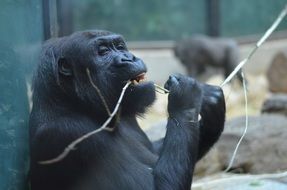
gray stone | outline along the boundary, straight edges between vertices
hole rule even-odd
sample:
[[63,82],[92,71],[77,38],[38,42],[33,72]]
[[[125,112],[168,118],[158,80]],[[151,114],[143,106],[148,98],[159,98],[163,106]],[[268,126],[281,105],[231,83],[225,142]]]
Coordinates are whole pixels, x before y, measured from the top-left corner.
[[272,190],[270,189],[279,190],[285,190],[287,189],[287,185],[283,180],[282,182],[282,178],[272,178],[274,179],[268,178],[261,178],[257,175],[244,175],[224,174],[216,174],[216,175],[208,177],[206,177],[197,181],[194,181],[192,190]]
[[267,77],[269,84],[269,90],[272,92],[278,92],[287,93],[287,51],[282,51],[275,55],[269,68],[267,71]]
[[262,113],[273,113],[282,114],[286,116],[287,116],[287,94],[275,94],[270,97],[264,102],[262,107],[261,110]]
[[[287,150],[286,146],[287,132],[287,117],[275,114],[266,114],[258,116],[249,116],[249,124],[247,133],[240,146],[233,165],[233,172],[240,173],[249,173],[253,174],[270,173],[274,173],[272,172],[287,170]],[[245,116],[239,117],[226,122],[226,127],[220,139],[206,156],[196,164],[195,179],[222,171],[227,167],[231,158],[236,145],[244,130],[245,124]],[[164,136],[165,132],[165,122],[161,122],[148,130],[147,132],[148,136],[155,140]]]
[[[285,116],[272,114],[266,114],[259,116],[255,116],[249,117],[249,124],[247,133],[240,146],[233,165],[232,167],[234,172],[243,173],[251,173],[255,174],[266,173],[270,173],[282,170],[287,170],[287,160],[286,162],[287,154],[286,142],[287,136],[287,119]],[[244,130],[245,124],[245,117],[240,117],[226,122],[226,127],[224,132],[217,144],[213,148],[214,150],[209,152],[204,159],[197,164],[197,168],[200,168],[201,173],[205,173],[204,170],[210,175],[210,167],[216,165],[219,170],[217,171],[213,171],[214,173],[227,167],[234,151],[236,145]],[[215,159],[219,161],[219,163],[214,163]]]

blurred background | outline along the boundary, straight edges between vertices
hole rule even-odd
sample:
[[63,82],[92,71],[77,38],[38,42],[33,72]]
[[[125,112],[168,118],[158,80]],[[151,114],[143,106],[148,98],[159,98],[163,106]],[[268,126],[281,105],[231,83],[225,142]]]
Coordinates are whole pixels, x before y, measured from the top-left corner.
[[[221,38],[231,38],[239,44],[239,59],[245,58],[254,46],[257,41],[273,22],[284,7],[287,1],[281,0],[272,1],[268,0],[253,1],[247,0],[109,0],[9,0],[0,0],[0,7],[0,151],[0,189],[22,189],[26,182],[28,163],[28,133],[29,99],[31,95],[30,84],[32,74],[38,59],[40,48],[44,41],[51,38],[64,36],[80,30],[95,29],[103,29],[122,34],[128,42],[129,49],[136,55],[144,60],[148,67],[148,79],[163,85],[170,74],[177,73],[187,74],[186,69],[175,56],[173,49],[177,41],[187,39],[196,34],[201,34]],[[287,151],[282,145],[287,136],[286,121],[287,100],[286,96],[287,90],[287,65],[287,23],[285,18],[278,28],[244,68],[248,81],[249,114],[255,127],[264,126],[278,130],[276,134],[256,134],[262,129],[256,129],[250,141],[263,136],[267,139],[276,137],[277,141],[272,143],[267,143],[267,147],[278,147],[270,149],[270,159],[259,162],[257,158],[251,159],[252,155],[246,155],[242,152],[242,158],[235,163],[234,169],[239,172],[254,173],[269,172],[287,169],[286,157]],[[204,175],[221,171],[226,165],[244,125],[244,98],[241,84],[232,83],[224,87],[227,106],[227,125],[233,126],[227,134],[230,147],[223,147],[226,153],[223,157],[214,152],[211,159],[215,166],[214,170],[207,166],[202,166],[198,173]],[[158,94],[158,100],[144,118],[139,118],[140,123],[153,139],[158,138],[164,134],[165,110],[167,101],[166,95]],[[224,79],[222,73],[211,74],[204,82],[219,85]],[[258,151],[256,155],[266,154],[266,150],[250,149],[251,144],[247,143],[245,149],[249,153]],[[267,162],[273,162],[271,169],[265,167]],[[218,146],[215,150],[222,152],[222,147]],[[274,151],[277,156],[274,162]],[[230,141],[230,133],[234,138]],[[268,112],[267,116],[261,112]],[[267,107],[262,108],[267,103]],[[286,133],[282,133],[284,129]]]

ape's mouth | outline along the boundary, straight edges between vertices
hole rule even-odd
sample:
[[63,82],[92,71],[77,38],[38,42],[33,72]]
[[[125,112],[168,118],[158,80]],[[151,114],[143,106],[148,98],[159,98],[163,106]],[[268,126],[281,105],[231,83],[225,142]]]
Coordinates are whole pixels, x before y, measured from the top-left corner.
[[132,83],[132,84],[137,85],[145,81],[147,79],[145,77],[146,73],[144,72],[140,74],[130,80]]

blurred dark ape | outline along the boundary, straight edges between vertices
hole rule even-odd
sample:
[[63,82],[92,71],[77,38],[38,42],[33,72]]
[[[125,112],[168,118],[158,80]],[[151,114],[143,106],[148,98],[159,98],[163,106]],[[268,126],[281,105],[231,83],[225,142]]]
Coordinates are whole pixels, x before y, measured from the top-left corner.
[[[211,147],[218,139],[223,129],[225,120],[225,103],[222,90],[218,87],[202,84],[189,77],[180,75],[170,76],[164,87],[170,91],[168,97],[168,111],[169,115],[166,135],[161,141],[151,142],[137,123],[136,116],[144,113],[147,107],[155,101],[155,90],[154,83],[145,80],[146,67],[142,60],[130,53],[122,36],[106,31],[93,30],[75,33],[69,36],[48,41],[44,45],[40,61],[34,77],[33,86],[33,106],[30,118],[31,190],[38,190],[164,190],[187,190],[191,187],[193,171],[196,163]],[[117,120],[108,125],[115,130],[110,131],[104,130],[94,135],[77,145],[77,147],[62,160],[52,164],[42,165],[39,161],[52,159],[58,156],[71,142],[85,134],[99,128],[109,116],[107,109],[98,93],[92,85],[87,74],[86,69],[89,69],[93,81],[100,91],[106,102],[109,110],[114,109],[123,87],[129,81],[133,82],[127,89],[121,104]],[[199,112],[203,119],[198,121]]]
[[[232,72],[239,62],[239,49],[237,44],[234,40],[226,38],[215,38],[202,35],[195,35],[193,37],[179,41],[175,44],[174,51],[175,55],[185,67],[189,76],[194,77],[198,79],[206,72],[208,68],[212,67],[215,68],[220,68],[223,72],[225,78]],[[237,77],[241,82],[242,80],[241,72],[237,72]]]

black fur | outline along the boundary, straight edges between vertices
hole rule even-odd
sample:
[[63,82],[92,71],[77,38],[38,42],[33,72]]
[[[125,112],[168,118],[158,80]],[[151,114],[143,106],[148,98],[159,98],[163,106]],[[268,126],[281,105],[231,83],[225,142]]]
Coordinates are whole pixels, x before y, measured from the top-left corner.
[[[223,129],[225,114],[225,104],[223,95],[220,88],[201,84],[191,78],[179,75],[170,77],[165,86],[170,90],[168,107],[169,117],[167,127],[167,134],[161,143],[157,143],[157,151],[136,122],[136,115],[144,113],[146,108],[155,101],[155,91],[153,83],[145,82],[138,85],[131,85],[127,90],[121,106],[118,121],[111,124],[116,128],[113,132],[103,131],[94,135],[77,145],[76,149],[60,162],[48,165],[42,165],[37,162],[50,159],[59,155],[69,143],[87,133],[100,127],[107,118],[108,114],[98,94],[91,84],[86,73],[86,67],[90,70],[93,81],[98,86],[107,102],[109,109],[113,109],[126,82],[146,70],[145,64],[126,49],[125,43],[121,36],[110,32],[102,31],[84,31],[65,37],[48,41],[43,48],[40,62],[35,75],[33,85],[33,108],[30,116],[31,190],[132,190],[136,189],[149,190],[184,190],[190,189],[195,162],[203,156],[219,137]],[[197,122],[197,116],[200,111],[202,118],[201,123]]]

